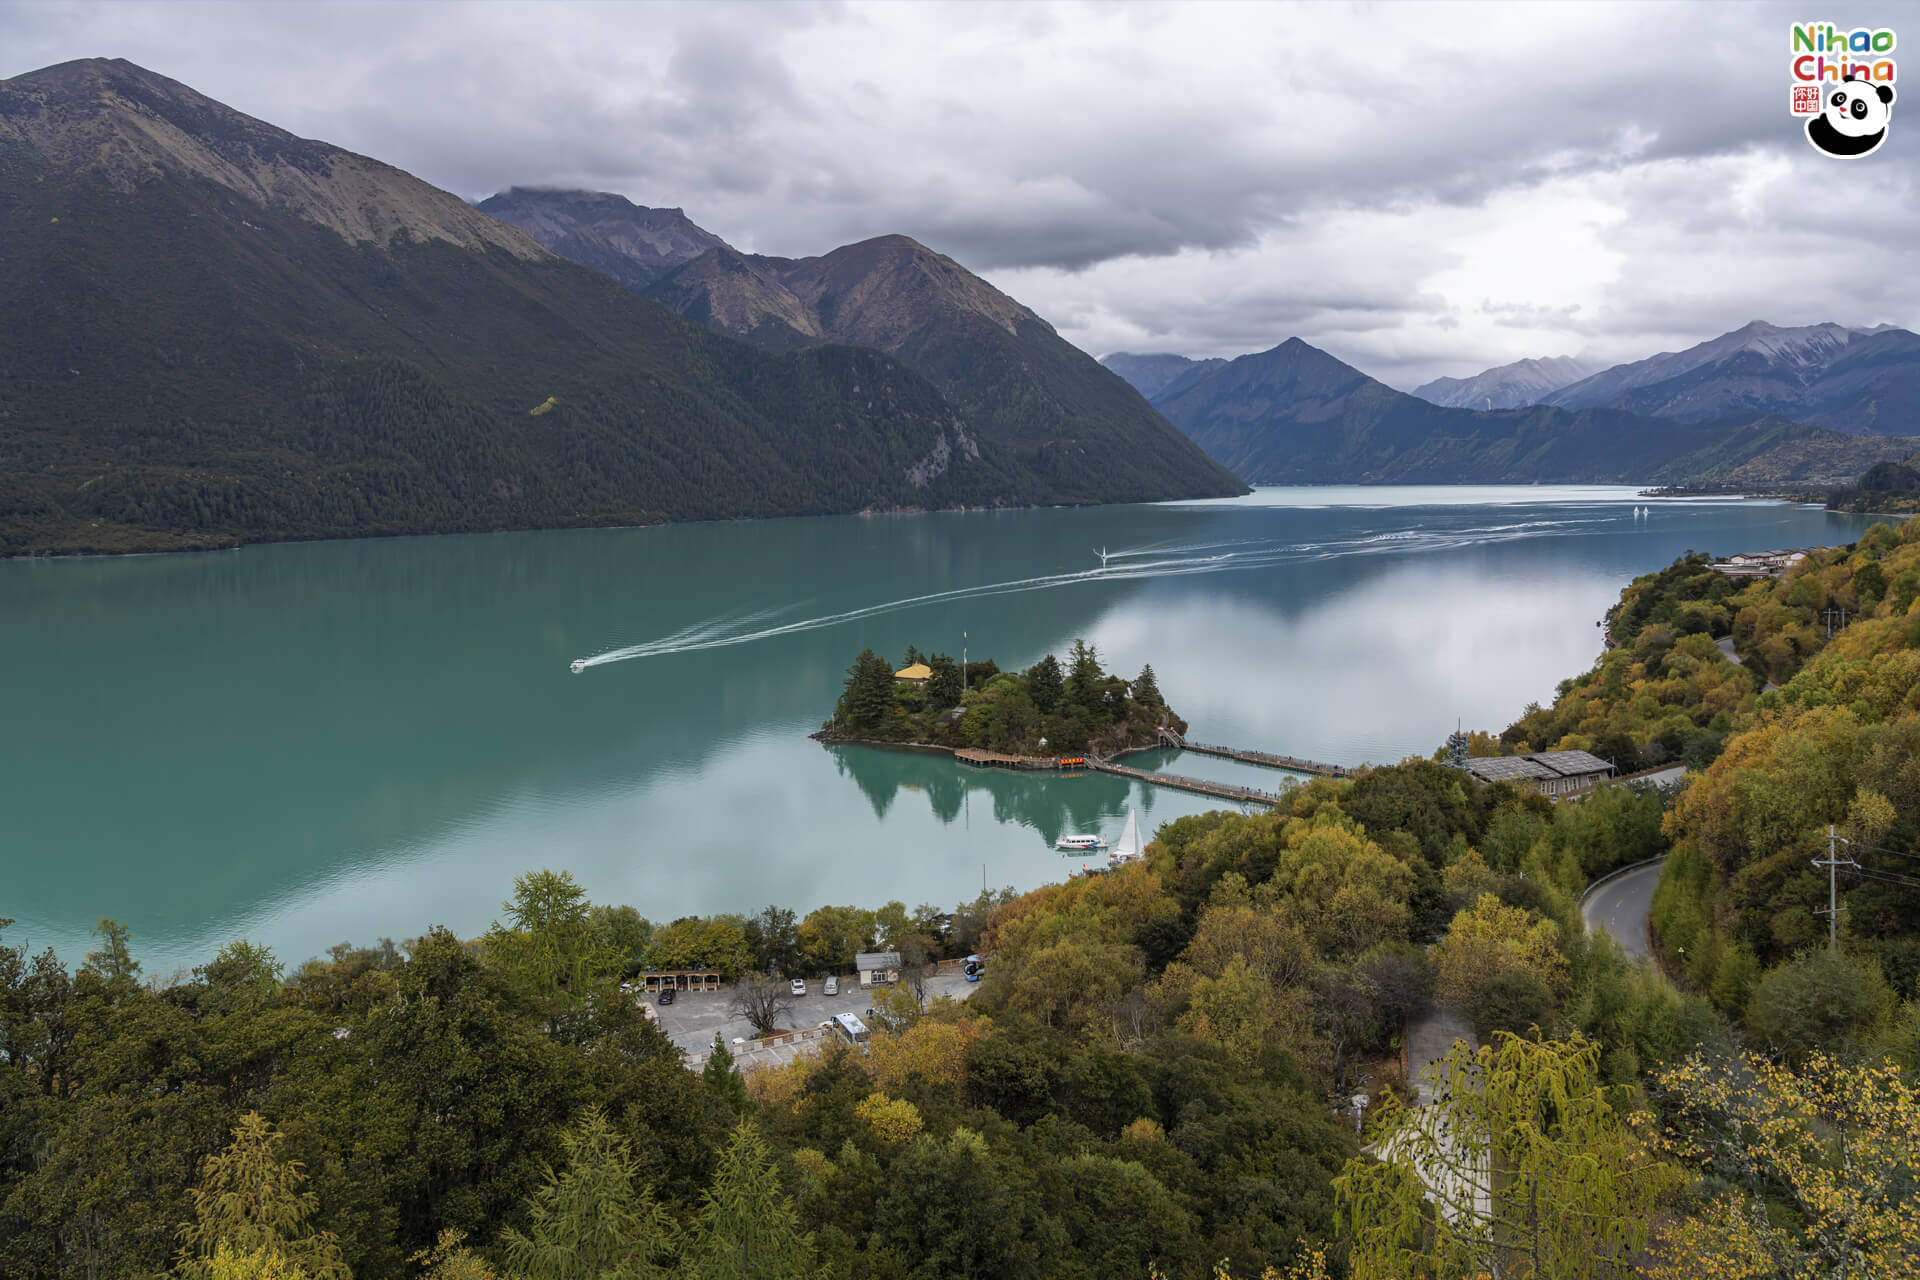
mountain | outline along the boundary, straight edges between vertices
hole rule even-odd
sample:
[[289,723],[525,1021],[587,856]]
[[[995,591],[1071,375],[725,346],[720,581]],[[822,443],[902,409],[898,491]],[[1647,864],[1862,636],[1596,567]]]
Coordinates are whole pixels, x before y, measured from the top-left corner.
[[1666,353],[1608,369],[1564,387],[1546,397],[1546,403],[1567,408],[1606,407],[1691,422],[1775,413],[1843,431],[1887,435],[1920,434],[1920,336],[1888,325],[1863,330],[1830,323],[1788,329],[1758,321],[1683,351]]
[[639,290],[668,272],[710,250],[729,247],[724,240],[693,223],[681,209],[638,206],[618,194],[514,187],[477,204],[479,211],[515,227],[550,250]]
[[1155,469],[1156,441],[1102,443],[1153,473],[1153,485],[1103,475],[1065,434],[1038,468],[897,360],[873,351],[823,346],[777,356],[708,331],[402,171],[322,142],[301,139],[125,61],[83,60],[0,81],[0,552],[171,549],[290,538],[599,525],[663,520],[1080,501],[1220,492],[1232,483],[1210,465]]
[[1913,451],[1915,441],[1866,440],[1776,418],[1750,422],[1683,424],[1607,409],[1564,410],[1543,406],[1493,412],[1443,407],[1386,386],[1295,337],[1268,351],[1237,358],[1190,384],[1170,387],[1155,405],[1216,459],[1252,483],[1467,483],[1721,481],[1732,483],[1823,482],[1856,474],[1872,461]]
[[1172,353],[1136,354],[1121,352],[1102,357],[1100,363],[1119,375],[1150,401],[1177,379],[1214,368],[1226,362],[1219,358],[1199,360]]
[[984,441],[999,445],[1068,501],[1157,500],[1181,496],[1223,496],[1246,491],[1238,479],[1211,461],[1118,376],[1063,339],[1040,316],[950,259],[905,236],[888,235],[837,248],[823,256],[793,260],[713,250],[652,285],[648,293],[711,328],[777,352],[833,342],[882,350],[929,379]]
[[[632,279],[630,266],[608,272],[707,328],[777,354],[838,343],[881,350],[930,379],[984,445],[996,446],[1040,480],[1054,502],[1144,501],[1241,493],[1245,486],[1209,460],[1121,380],[1064,340],[1041,318],[954,261],[897,234],[842,247],[822,256],[795,260],[742,253],[714,237],[708,250],[641,286]],[[577,202],[619,201],[619,197],[515,189],[515,223],[552,250],[598,269],[601,261],[560,230],[565,213]]]
[[1412,394],[1437,405],[1485,410],[1514,408],[1541,403],[1548,394],[1597,372],[1594,365],[1567,356],[1527,359],[1490,369],[1468,378],[1438,378],[1414,389]]

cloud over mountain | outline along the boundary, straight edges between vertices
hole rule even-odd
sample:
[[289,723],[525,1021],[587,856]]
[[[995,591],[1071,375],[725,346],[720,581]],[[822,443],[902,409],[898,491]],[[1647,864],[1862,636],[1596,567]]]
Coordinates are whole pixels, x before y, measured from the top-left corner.
[[[0,19],[1,76],[78,55],[126,55],[308,136],[324,136],[476,198],[518,183],[618,191],[644,205],[676,207],[744,251],[791,256],[896,231],[935,246],[1050,317],[1082,348],[1236,355],[1295,331],[1402,386],[1562,349],[1627,360],[1765,315],[1777,323],[1920,324],[1906,280],[1920,274],[1920,216],[1912,196],[1920,150],[1895,147],[1846,171],[1847,200],[1815,200],[1836,176],[1786,115],[1786,27],[1799,10],[1772,4],[1681,5],[1213,6],[726,5],[509,4],[466,7],[455,24],[440,5],[387,4],[375,10],[342,5],[121,2],[10,9]],[[1703,56],[1716,68],[1710,89],[1698,81]]]

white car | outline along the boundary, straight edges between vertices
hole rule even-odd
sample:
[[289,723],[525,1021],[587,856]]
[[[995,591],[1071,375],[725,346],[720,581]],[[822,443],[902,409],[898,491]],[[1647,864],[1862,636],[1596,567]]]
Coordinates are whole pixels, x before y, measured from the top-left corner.
[[790,987],[792,995],[796,997],[804,997],[807,993],[807,988],[805,980],[796,978],[791,981]]
[[838,985],[837,976],[830,976],[825,979],[824,990],[824,994],[830,997],[837,996],[838,992]]

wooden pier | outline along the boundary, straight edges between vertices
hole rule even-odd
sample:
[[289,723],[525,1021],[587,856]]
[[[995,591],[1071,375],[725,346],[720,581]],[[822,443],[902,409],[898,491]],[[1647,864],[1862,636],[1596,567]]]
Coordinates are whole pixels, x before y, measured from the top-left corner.
[[1349,778],[1358,776],[1360,769],[1254,750],[1194,742],[1167,728],[1162,728],[1159,735],[1165,743],[1183,750],[1236,760],[1245,763],[1302,773],[1339,778]]
[[1285,797],[1279,794],[1223,783],[1171,774],[1139,770],[1116,764],[1109,760],[1089,759],[1087,767],[1100,772],[1127,777],[1157,785],[1165,786],[1238,802],[1275,806],[1284,802]]

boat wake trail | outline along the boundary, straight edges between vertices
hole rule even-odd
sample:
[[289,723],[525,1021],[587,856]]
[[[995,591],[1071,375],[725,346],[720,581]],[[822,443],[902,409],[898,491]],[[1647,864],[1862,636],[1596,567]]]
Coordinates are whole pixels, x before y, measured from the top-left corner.
[[754,643],[934,605],[1103,582],[1119,582],[1258,569],[1287,562],[1439,550],[1540,535],[1543,525],[1564,522],[1530,522],[1449,530],[1403,530],[1317,543],[1246,539],[1143,547],[1106,553],[1108,564],[1085,569],[981,584],[906,597],[770,626],[756,625],[801,606],[795,604],[706,620],[645,643],[611,649],[579,661],[582,668]]

